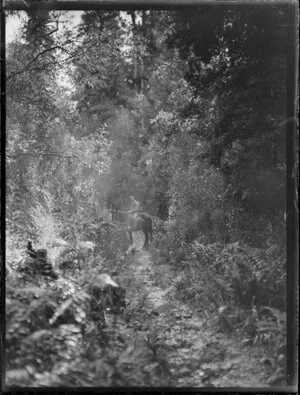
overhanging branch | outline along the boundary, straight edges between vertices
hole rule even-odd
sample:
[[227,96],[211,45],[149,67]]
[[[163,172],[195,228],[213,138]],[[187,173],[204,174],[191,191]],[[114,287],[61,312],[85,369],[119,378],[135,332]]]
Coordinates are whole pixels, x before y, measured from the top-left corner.
[[27,70],[31,64],[35,62],[38,58],[48,52],[53,51],[57,49],[63,49],[59,46],[55,46],[46,49],[39,53],[26,65],[21,69],[8,75],[6,79],[8,81],[17,75],[21,74]]

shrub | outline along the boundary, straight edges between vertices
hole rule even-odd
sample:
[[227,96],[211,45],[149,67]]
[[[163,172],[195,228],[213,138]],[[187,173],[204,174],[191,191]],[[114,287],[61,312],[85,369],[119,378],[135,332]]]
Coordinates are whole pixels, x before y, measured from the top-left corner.
[[61,224],[53,214],[53,206],[54,204],[52,196],[50,193],[44,192],[44,203],[37,202],[33,208],[31,208],[30,213],[31,221],[36,237],[37,244],[42,247],[45,248],[52,246],[56,241],[59,235],[61,228]]

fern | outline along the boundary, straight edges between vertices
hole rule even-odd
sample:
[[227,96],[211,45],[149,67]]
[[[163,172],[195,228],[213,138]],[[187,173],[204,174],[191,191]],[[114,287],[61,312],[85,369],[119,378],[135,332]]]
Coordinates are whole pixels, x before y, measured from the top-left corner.
[[255,267],[257,269],[261,268],[265,265],[266,261],[266,252],[264,249],[256,248],[244,244],[240,249],[243,253],[244,252],[251,262]]

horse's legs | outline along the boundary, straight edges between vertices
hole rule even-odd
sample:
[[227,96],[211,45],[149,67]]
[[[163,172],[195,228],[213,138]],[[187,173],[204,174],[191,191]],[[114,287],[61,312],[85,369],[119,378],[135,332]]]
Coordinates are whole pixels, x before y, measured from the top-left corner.
[[150,239],[152,245],[152,230],[153,232],[152,224],[152,220],[150,217],[149,221],[149,225]]
[[128,231],[128,233],[130,241],[131,246],[133,243],[133,239],[132,232],[129,228]]
[[145,240],[143,248],[148,248],[149,244],[148,232],[144,230],[143,231],[143,232],[145,236]]

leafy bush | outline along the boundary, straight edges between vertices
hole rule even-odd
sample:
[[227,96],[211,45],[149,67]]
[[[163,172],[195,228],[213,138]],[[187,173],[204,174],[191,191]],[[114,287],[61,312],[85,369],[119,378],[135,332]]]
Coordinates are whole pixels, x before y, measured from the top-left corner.
[[[60,375],[56,376],[55,372],[62,363],[78,358],[82,360],[87,349],[92,344],[98,348],[105,337],[103,330],[105,326],[104,310],[120,313],[125,308],[125,291],[120,287],[106,274],[99,275],[97,270],[92,268],[75,280],[60,278],[54,283],[47,283],[42,277],[29,275],[27,283],[23,283],[21,279],[17,279],[18,287],[13,286],[10,277],[7,281],[6,303],[7,317],[6,331],[7,361],[7,385],[16,385],[27,386],[39,380],[40,375],[49,374],[50,383],[59,382]],[[78,291],[78,281],[82,285]]]
[[61,225],[58,221],[53,214],[54,207],[54,203],[52,195],[48,192],[44,191],[44,202],[37,202],[34,207],[32,207],[30,211],[31,223],[35,235],[37,235],[36,241],[39,246],[45,248],[52,246],[56,241],[60,233]]
[[[234,301],[239,305],[250,307],[253,302],[257,305],[268,305],[275,308],[285,309],[285,253],[279,245],[275,244],[266,249],[255,248],[238,242],[227,244],[217,243],[211,244],[202,236],[191,243],[183,242],[180,227],[177,221],[168,221],[160,228],[159,236],[155,238],[155,246],[159,248],[161,257],[169,262],[180,263],[177,267],[182,267],[182,262],[189,261],[194,273],[191,277],[189,271],[180,279],[179,283],[186,283],[189,278],[193,279],[191,285],[196,287],[200,284],[199,289],[208,291],[203,293],[212,294],[221,296],[218,306],[225,304],[224,300]],[[212,287],[212,293],[207,287]],[[183,266],[184,273],[187,269]]]

